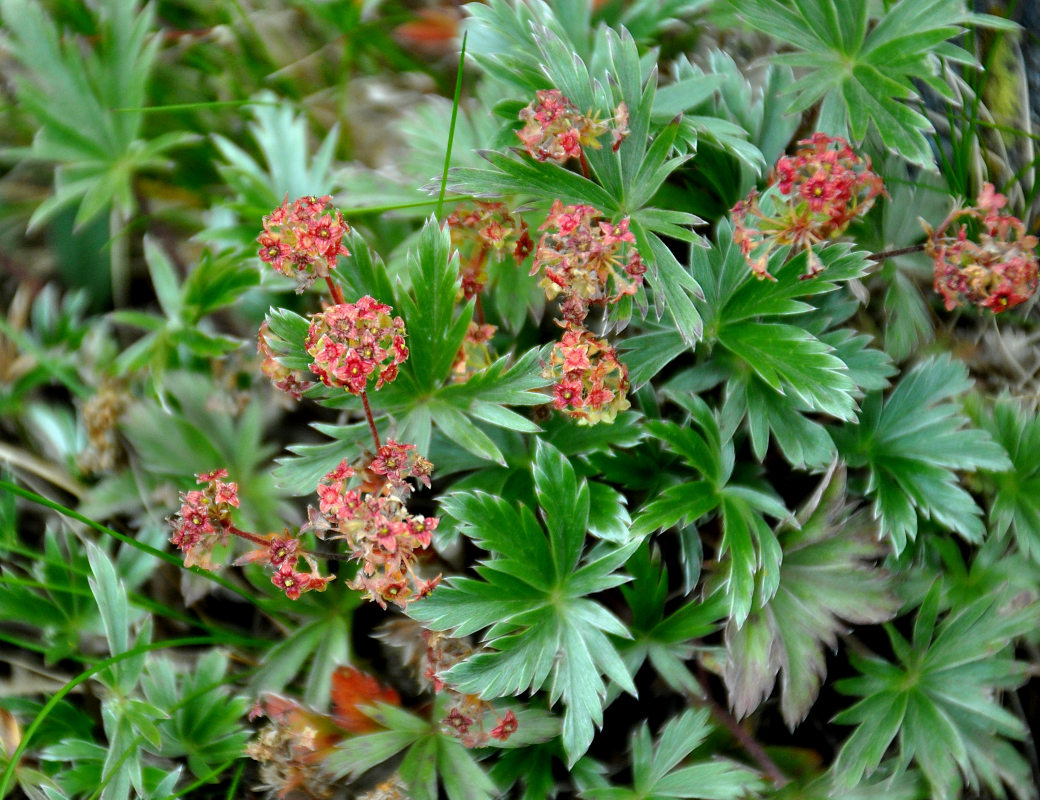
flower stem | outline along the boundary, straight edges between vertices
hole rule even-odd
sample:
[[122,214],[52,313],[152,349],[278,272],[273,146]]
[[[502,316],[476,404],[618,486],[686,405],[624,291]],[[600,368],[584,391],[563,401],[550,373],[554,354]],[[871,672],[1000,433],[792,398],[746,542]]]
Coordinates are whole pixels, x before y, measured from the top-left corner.
[[764,748],[736,719],[730,712],[711,695],[707,683],[707,677],[703,668],[699,668],[697,680],[701,687],[704,696],[688,694],[686,698],[695,704],[707,707],[714,718],[722,723],[778,788],[782,787],[790,782]]
[[580,150],[580,164],[583,176],[587,179],[590,179],[590,168],[587,159],[585,155],[584,150]]
[[868,256],[868,259],[879,262],[891,258],[906,254],[924,251],[927,246],[923,243],[893,250],[885,251]]
[[367,396],[367,392],[363,389],[360,394],[363,404],[366,416],[373,438],[377,452],[381,448],[381,444],[370,406]]
[[325,280],[329,288],[332,300],[334,304],[339,305],[345,304],[345,299],[339,286],[333,280],[330,276],[326,276]]

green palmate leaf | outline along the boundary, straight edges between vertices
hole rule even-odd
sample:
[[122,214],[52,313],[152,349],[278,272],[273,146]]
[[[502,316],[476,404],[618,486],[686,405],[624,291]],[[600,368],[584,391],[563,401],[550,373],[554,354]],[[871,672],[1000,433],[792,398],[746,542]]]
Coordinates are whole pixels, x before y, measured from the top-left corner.
[[630,609],[632,620],[629,626],[634,638],[622,642],[619,647],[623,658],[631,673],[635,675],[647,659],[667,685],[677,692],[700,694],[703,689],[686,665],[697,649],[692,640],[703,638],[716,631],[727,610],[727,604],[722,594],[717,593],[703,602],[696,600],[686,603],[671,613],[666,612],[669,591],[667,567],[661,562],[660,553],[645,540],[626,565],[634,580],[620,588]]
[[[752,274],[738,248],[733,245],[729,224],[720,224],[716,244],[710,249],[692,252],[692,274],[706,292],[698,307],[705,320],[705,341],[719,345],[712,363],[704,368],[713,370],[712,385],[726,379],[726,405],[734,419],[745,418],[755,456],[764,459],[771,437],[791,464],[798,466],[823,467],[833,459],[835,449],[824,427],[810,415],[821,413],[849,421],[854,415],[856,400],[864,390],[882,384],[891,370],[883,353],[866,347],[870,338],[841,329],[827,330],[834,320],[846,317],[827,309],[843,283],[864,276],[869,265],[863,253],[851,251],[848,245],[831,245],[816,252],[826,270],[810,280],[803,279],[809,257],[803,251],[788,260],[786,249],[774,254],[768,266],[775,281],[759,281]],[[658,369],[681,350],[663,335],[647,371]],[[686,379],[681,374],[675,379],[679,387]]]
[[437,630],[454,629],[459,636],[490,628],[486,635],[491,651],[475,656],[449,670],[445,676],[458,690],[496,697],[549,687],[551,701],[564,700],[563,743],[571,766],[586,751],[594,735],[594,726],[602,724],[602,708],[606,692],[605,676],[633,694],[632,678],[607,635],[628,637],[626,627],[604,607],[586,596],[624,583],[628,578],[618,572],[638,543],[616,547],[603,542],[582,556],[589,519],[589,488],[559,451],[539,440],[535,457],[534,478],[547,532],[529,509],[483,493],[460,493],[449,496],[442,505],[474,543],[493,554],[476,569],[479,578],[462,577],[451,579],[430,597],[409,607],[409,613]]
[[995,488],[989,515],[993,533],[1002,537],[1011,532],[1019,550],[1027,557],[1040,565],[1040,418],[1011,398],[1000,398],[990,412],[976,415],[977,421],[1009,455],[1012,469],[1004,472],[983,472]]
[[459,316],[455,317],[455,299],[459,273],[456,258],[451,254],[448,227],[441,228],[435,218],[430,218],[425,225],[419,239],[418,251],[409,254],[409,269],[412,293],[399,297],[400,310],[407,324],[409,352],[408,371],[413,375],[419,390],[429,390],[441,384],[447,378],[472,316],[472,306],[467,306]]
[[762,782],[754,772],[737,764],[718,760],[701,760],[694,764],[680,765],[694,751],[704,743],[712,728],[708,721],[708,710],[688,711],[666,723],[656,743],[652,743],[648,726],[644,723],[633,733],[631,742],[633,787],[629,788],[614,787],[588,790],[583,794],[591,800],[643,800],[650,797],[665,800],[684,798],[703,798],[707,800],[737,800],[763,788]]
[[306,115],[296,113],[290,103],[281,100],[271,91],[263,91],[254,95],[251,111],[254,120],[245,127],[263,158],[258,161],[250,153],[223,136],[213,135],[212,141],[223,160],[215,166],[224,184],[230,188],[235,198],[226,204],[242,221],[230,229],[203,232],[203,237],[231,240],[240,247],[253,249],[258,231],[258,220],[280,205],[287,196],[290,201],[303,196],[312,195],[319,197],[335,193],[342,185],[342,177],[332,169],[334,152],[339,139],[339,126],[334,124],[313,155],[309,140]]
[[777,674],[781,672],[781,711],[788,726],[793,729],[804,718],[815,699],[826,672],[823,647],[837,648],[837,634],[844,628],[840,620],[860,624],[875,624],[892,618],[900,602],[888,591],[889,574],[872,564],[885,553],[875,534],[876,525],[865,511],[853,512],[845,497],[845,468],[835,463],[798,515],[801,528],[788,528],[777,536],[784,554],[778,588],[772,598],[758,604],[742,628],[729,622],[724,633],[728,660],[723,674],[735,713],[741,718],[752,712],[771,693]]
[[760,323],[752,325],[729,326],[719,332],[719,342],[750,367],[765,384],[781,395],[789,395],[810,410],[822,412],[841,419],[854,419],[854,401],[852,397],[855,385],[849,376],[846,364],[833,353],[833,349],[806,331],[795,326],[776,323]]
[[882,534],[890,537],[897,554],[916,536],[919,513],[975,542],[984,536],[980,510],[973,499],[958,483],[954,471],[982,469],[1002,472],[1011,466],[1002,448],[984,431],[967,427],[969,421],[952,399],[972,386],[965,366],[945,355],[922,362],[907,373],[885,401],[879,393],[868,395],[858,424],[834,431],[835,442],[851,467],[867,467],[871,473],[867,492],[874,496],[874,514],[880,520]]
[[1029,772],[1021,756],[1007,740],[1024,738],[1028,731],[1020,719],[1001,707],[994,696],[1001,690],[1014,688],[1025,682],[1028,665],[1013,659],[1013,641],[1040,623],[1040,608],[1035,601],[1023,605],[1002,601],[1001,595],[984,596],[953,609],[936,625],[941,592],[936,582],[920,607],[910,643],[891,626],[887,630],[898,661],[894,663],[875,657],[851,657],[861,675],[836,683],[839,692],[863,698],[835,718],[837,722],[858,726],[841,749],[834,769],[845,786],[853,786],[878,766],[891,743],[898,738],[900,769],[914,760],[928,779],[933,797],[944,800],[961,796],[962,778],[975,788],[981,783],[991,792],[1003,797],[1002,782]]
[[904,0],[888,5],[875,21],[870,18],[877,8],[865,0],[799,0],[792,4],[774,0],[750,0],[735,6],[746,23],[790,45],[795,51],[774,57],[774,61],[802,71],[802,77],[788,88],[792,111],[803,111],[821,102],[818,129],[862,141],[872,126],[889,149],[914,163],[929,167],[934,161],[926,135],[934,131],[927,118],[906,104],[920,98],[913,80],[921,80],[951,101],[955,98],[946,83],[940,79],[940,58],[973,64],[970,54],[949,42],[970,24],[1007,26],[1004,22],[967,12],[963,0]]
[[162,157],[165,152],[198,138],[186,132],[169,132],[149,141],[138,138],[142,121],[141,112],[120,112],[117,108],[146,106],[146,89],[161,40],[157,37],[147,40],[155,18],[152,6],[142,8],[136,0],[105,0],[96,44],[84,52],[73,39],[63,39],[56,25],[47,16],[42,5],[31,0],[4,0],[0,7],[5,28],[9,31],[8,48],[25,70],[19,78],[19,99],[25,110],[36,118],[40,126],[27,157],[59,165],[54,194],[35,211],[29,225],[39,225],[63,208],[79,201],[76,224],[81,225],[113,205],[126,215],[135,207],[133,180],[143,170],[168,169],[171,164]]
[[[495,786],[467,748],[437,725],[431,723],[395,706],[381,704],[361,710],[386,729],[374,733],[351,737],[336,747],[333,753],[323,760],[323,769],[333,776],[356,778],[374,767],[384,763],[402,751],[406,751],[397,773],[408,787],[408,796],[417,800],[438,800],[438,780],[450,800],[489,800],[496,795]],[[445,693],[436,700],[431,716],[435,721],[447,717],[449,699]]]
[[715,579],[721,584],[733,622],[739,627],[750,613],[757,574],[766,597],[776,590],[782,551],[763,515],[781,519],[789,515],[781,501],[761,487],[732,482],[735,454],[731,430],[724,436],[715,417],[702,400],[693,398],[678,398],[691,414],[692,421],[700,431],[664,420],[647,422],[646,428],[701,475],[701,480],[686,480],[663,491],[640,511],[632,525],[632,536],[642,536],[653,531],[695,522],[708,515],[720,517],[722,525],[722,536],[717,545],[719,569]]

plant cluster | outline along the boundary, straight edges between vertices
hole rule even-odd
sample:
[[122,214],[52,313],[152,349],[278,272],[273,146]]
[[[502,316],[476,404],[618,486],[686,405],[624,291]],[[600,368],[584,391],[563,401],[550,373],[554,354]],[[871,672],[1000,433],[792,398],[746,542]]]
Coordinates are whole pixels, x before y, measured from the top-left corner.
[[10,304],[0,323],[0,641],[11,669],[0,673],[0,796],[102,800],[276,797],[280,800],[719,799],[1037,800],[1040,632],[1040,357],[1036,356],[1037,208],[1030,130],[1009,121],[1001,72],[1019,29],[1010,20],[971,12],[967,0],[695,0],[691,2],[492,0],[465,5],[303,0],[276,4],[0,1],[9,104],[4,106],[0,292]]

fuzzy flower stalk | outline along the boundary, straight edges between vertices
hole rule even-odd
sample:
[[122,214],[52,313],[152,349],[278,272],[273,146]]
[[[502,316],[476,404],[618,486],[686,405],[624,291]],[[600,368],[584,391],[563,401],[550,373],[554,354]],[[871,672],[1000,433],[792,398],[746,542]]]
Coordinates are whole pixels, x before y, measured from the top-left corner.
[[[1037,237],[1027,234],[1024,224],[1017,218],[1003,210],[1008,200],[989,183],[985,183],[974,207],[953,210],[934,231],[922,221],[928,236],[925,249],[934,262],[934,289],[942,295],[947,310],[969,303],[999,313],[1024,302],[1036,292],[1038,283]],[[975,220],[983,228],[975,241],[968,236],[968,225],[962,223],[953,235],[946,231],[959,220]]]
[[325,279],[335,302],[342,302],[342,294],[330,276],[339,256],[350,256],[342,241],[349,228],[339,211],[330,205],[331,197],[304,196],[290,204],[287,195],[282,205],[263,218],[263,231],[257,240],[260,245],[259,258],[279,272],[295,281],[297,293],[301,293],[312,285],[317,277]]
[[799,141],[800,147],[793,156],[781,156],[773,171],[769,186],[777,186],[777,192],[770,195],[772,211],[764,210],[755,191],[731,209],[734,225],[733,239],[757,277],[773,279],[768,270],[769,255],[775,247],[789,245],[796,251],[804,250],[807,254],[809,266],[804,278],[813,277],[824,268],[812,249],[813,245],[840,237],[853,220],[867,213],[884,189],[881,178],[872,171],[870,158],[857,155],[843,138],[816,132],[811,138]]
[[401,316],[391,316],[392,308],[366,295],[354,303],[336,304],[313,316],[305,342],[306,349],[313,360],[309,368],[326,386],[343,389],[361,397],[376,449],[381,446],[367,396],[367,386],[374,378],[376,391],[397,377],[399,365],[408,358],[409,352],[405,342],[406,330]]

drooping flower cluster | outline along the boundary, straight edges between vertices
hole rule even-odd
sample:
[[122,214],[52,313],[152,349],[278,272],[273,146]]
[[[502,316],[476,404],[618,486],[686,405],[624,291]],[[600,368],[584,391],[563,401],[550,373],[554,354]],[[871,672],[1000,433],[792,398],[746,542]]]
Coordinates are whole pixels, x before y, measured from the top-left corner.
[[568,414],[582,424],[588,425],[614,421],[618,412],[628,409],[630,405],[626,397],[629,386],[627,367],[618,360],[615,349],[605,340],[597,337],[583,327],[568,325],[560,342],[555,343],[548,362],[543,369],[543,377],[555,381],[553,392],[555,408]]
[[231,509],[240,506],[236,483],[223,481],[228,475],[226,470],[220,469],[210,473],[197,474],[197,483],[206,488],[181,493],[181,510],[169,521],[175,531],[169,540],[185,553],[184,563],[186,567],[197,566],[208,570],[216,567],[212,562],[212,551],[217,545],[226,543],[234,527],[231,518]]
[[[955,209],[934,232],[925,224],[928,235],[926,251],[934,260],[934,289],[942,295],[947,311],[967,302],[998,313],[1028,300],[1037,290],[1038,280],[1037,237],[1028,234],[1020,219],[1002,211],[1007,202],[1006,196],[996,192],[993,184],[985,183],[974,207]],[[977,242],[968,238],[967,226],[962,224],[955,235],[945,235],[948,227],[959,219],[974,219],[983,226]]]
[[261,325],[258,332],[258,352],[263,358],[261,365],[261,372],[268,377],[276,388],[288,394],[296,400],[301,399],[301,394],[310,384],[304,380],[300,371],[286,367],[278,361],[270,340],[273,336],[266,320]]
[[[583,147],[598,149],[602,146],[598,140],[610,127],[607,121],[601,121],[592,114],[583,114],[559,89],[537,91],[535,100],[519,112],[519,118],[525,125],[516,133],[530,155],[540,161],[552,161],[563,165],[569,158],[583,159]],[[628,134],[627,124],[629,119],[627,107],[622,102],[617,109],[614,118],[613,150],[617,150],[621,142]]]
[[297,294],[311,286],[316,278],[327,278],[335,267],[338,257],[351,255],[341,241],[349,229],[339,211],[330,206],[331,196],[320,197],[308,196],[297,199],[290,206],[287,195],[282,205],[263,218],[263,232],[257,239],[260,245],[259,257],[285,276],[295,280]]
[[353,394],[364,392],[370,379],[375,376],[377,390],[397,377],[399,364],[408,359],[409,351],[405,344],[406,331],[401,317],[391,317],[392,308],[366,295],[356,302],[334,305],[313,316],[304,346],[313,359],[310,369],[322,382],[331,387],[340,387]]
[[[334,577],[320,575],[319,567],[313,555],[302,548],[300,541],[286,529],[283,533],[263,536],[236,528],[231,519],[231,509],[239,506],[237,483],[223,481],[228,475],[227,470],[222,469],[197,476],[198,484],[205,484],[205,488],[181,494],[182,506],[179,513],[169,520],[175,531],[170,541],[185,552],[185,567],[199,566],[205,569],[214,569],[217,565],[212,563],[213,549],[219,544],[226,544],[231,535],[252,542],[254,549],[237,559],[233,564],[262,563],[273,570],[272,583],[284,592],[289,599],[296,600],[306,591],[323,591]],[[304,559],[310,568],[309,572],[296,571],[300,558]]]
[[865,214],[884,190],[881,178],[872,171],[869,157],[859,157],[843,138],[816,132],[811,138],[799,141],[800,147],[793,156],[779,158],[769,184],[777,186],[778,192],[772,196],[773,211],[767,214],[760,205],[758,195],[754,191],[732,209],[734,228],[733,238],[758,278],[772,278],[768,271],[768,257],[775,246],[792,245],[794,251],[804,250],[808,254],[809,267],[805,277],[816,275],[824,267],[812,250],[812,245],[839,237],[854,219]]
[[590,304],[615,303],[623,296],[635,294],[642,282],[646,268],[635,245],[635,236],[629,229],[628,217],[615,224],[601,219],[601,212],[588,205],[564,205],[557,199],[540,230],[544,230],[536,251],[531,274],[545,273],[539,283],[550,301],[562,294],[565,298],[560,310],[567,322],[580,325],[587,315]]
[[452,245],[461,252],[474,245],[473,252],[461,260],[461,298],[468,300],[479,294],[487,283],[488,277],[486,266],[488,255],[493,255],[496,260],[502,260],[507,252],[511,253],[518,264],[522,263],[533,248],[527,225],[519,214],[511,213],[505,203],[476,200],[471,204],[460,204],[447,218]]
[[361,561],[361,567],[349,586],[385,608],[388,602],[404,608],[412,601],[426,596],[439,582],[440,576],[430,580],[423,579],[416,571],[418,552],[428,548],[440,519],[409,514],[405,503],[412,489],[407,479],[416,479],[428,487],[432,464],[416,452],[415,445],[400,444],[389,438],[365,469],[365,479],[357,488],[348,488],[348,480],[356,476],[355,470],[345,461],[323,477],[317,488],[319,507],[317,513],[312,509],[309,528],[322,538],[346,540],[352,557]]

